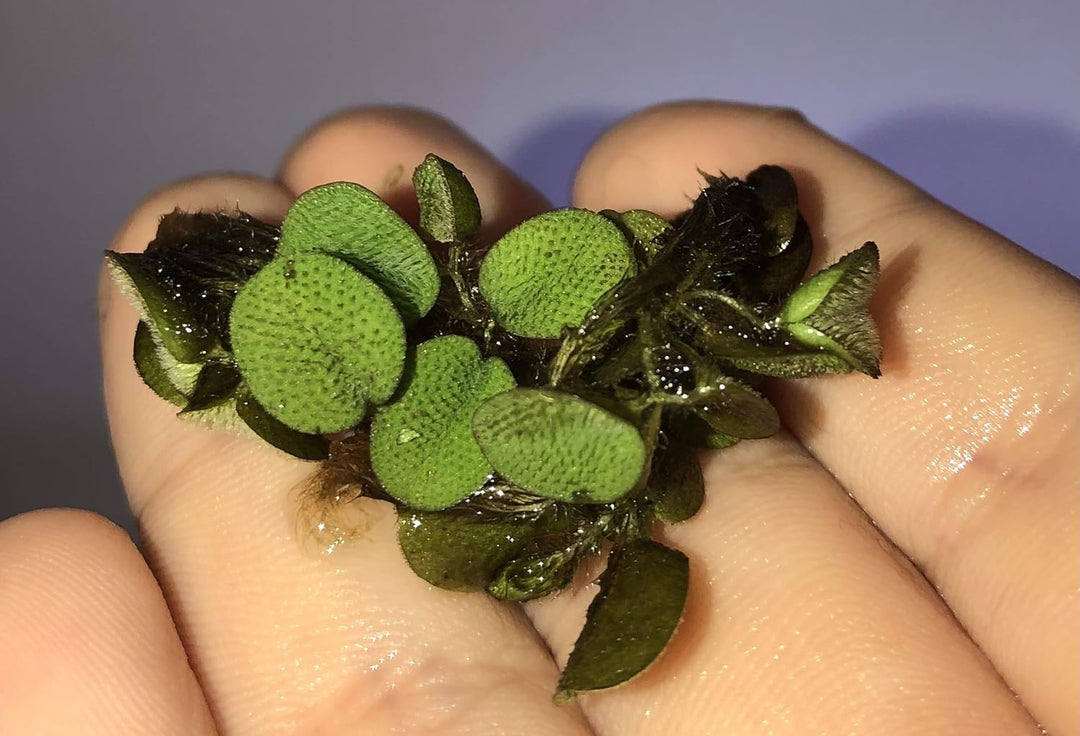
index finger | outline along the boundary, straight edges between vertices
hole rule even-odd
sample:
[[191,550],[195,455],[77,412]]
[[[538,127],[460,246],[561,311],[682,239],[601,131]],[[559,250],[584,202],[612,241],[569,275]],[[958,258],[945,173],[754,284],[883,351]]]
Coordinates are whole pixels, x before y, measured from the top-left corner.
[[885,357],[879,382],[858,375],[784,383],[771,393],[787,425],[851,492],[876,522],[924,572],[1033,713],[1052,731],[1075,732],[1080,720],[1075,694],[1080,686],[1076,619],[1080,501],[1076,493],[1078,397],[1075,358],[1080,352],[1076,317],[1080,300],[1075,279],[937,202],[911,184],[787,112],[713,103],[685,103],[657,108],[633,116],[603,136],[588,153],[575,181],[575,205],[596,209],[648,208],[668,217],[686,208],[701,184],[696,170],[742,175],[763,162],[788,167],[799,184],[800,206],[815,236],[814,271],[868,240],[877,241],[882,257],[882,278],[872,307],[880,327]]

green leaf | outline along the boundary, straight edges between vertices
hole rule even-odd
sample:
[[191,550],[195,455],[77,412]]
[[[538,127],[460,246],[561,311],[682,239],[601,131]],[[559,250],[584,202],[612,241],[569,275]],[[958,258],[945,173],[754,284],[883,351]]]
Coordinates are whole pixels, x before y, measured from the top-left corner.
[[478,230],[481,222],[481,210],[476,194],[464,174],[450,163],[433,154],[429,154],[413,173],[413,182],[420,207],[420,231],[429,239],[440,243],[464,242],[473,238]]
[[243,213],[187,213],[177,210],[161,218],[156,235],[143,253],[106,253],[106,263],[112,277],[133,302],[143,321],[147,322],[156,343],[167,351],[176,362],[192,364],[226,356],[229,351],[228,316],[235,295],[247,280],[270,261],[277,248],[279,229]]
[[603,210],[599,213],[611,220],[623,229],[625,234],[634,240],[639,249],[642,261],[647,264],[653,260],[661,248],[661,244],[657,240],[665,231],[669,231],[671,227],[667,221],[655,213],[642,209],[635,209],[619,213],[613,210]]
[[764,260],[757,274],[757,282],[763,298],[769,301],[774,302],[787,297],[798,284],[806,272],[813,251],[813,243],[809,228],[805,220],[799,215],[797,220],[794,232],[790,241],[781,252]]
[[796,184],[790,173],[782,167],[774,165],[762,165],[748,174],[745,181],[754,189],[764,209],[766,218],[763,224],[771,242],[771,255],[775,255],[785,249],[794,235],[798,217]]
[[240,373],[233,365],[216,361],[204,364],[199,373],[187,403],[180,414],[208,410],[222,405],[234,398],[241,381]]
[[577,560],[575,540],[569,533],[537,539],[522,552],[498,571],[487,587],[488,592],[496,598],[502,600],[521,602],[542,597],[565,587],[572,581]]
[[492,519],[473,514],[451,512],[422,512],[400,509],[398,520],[398,540],[405,558],[415,573],[430,584],[449,590],[470,591],[485,589],[498,570],[517,554],[536,533],[535,520],[522,520]]
[[546,213],[526,221],[511,230],[496,243],[481,264],[479,285],[499,324],[512,333],[526,337],[558,338],[566,326],[577,326],[600,297],[630,274],[633,268],[633,257],[625,237],[616,225],[596,213],[578,209],[565,209]]
[[453,505],[478,489],[493,470],[472,435],[471,422],[476,409],[487,399],[517,385],[509,369],[499,358],[483,359],[475,343],[461,336],[443,336],[428,341],[417,347],[415,368],[399,399],[379,410],[373,419],[371,434],[371,458],[373,469],[387,492],[413,508],[428,510],[441,509]]
[[258,436],[269,444],[290,455],[305,460],[320,461],[329,457],[329,442],[321,435],[307,434],[293,430],[273,417],[255,399],[246,387],[241,387],[237,392],[235,402],[235,410],[240,419]]
[[696,448],[709,449],[724,449],[740,442],[740,438],[735,437],[713,430],[707,423],[692,412],[684,412],[672,411],[665,416],[663,425],[665,433],[671,438]]
[[139,321],[134,341],[133,356],[136,368],[144,383],[160,397],[175,405],[183,407],[189,399],[173,381],[163,363],[149,326],[145,322]]
[[252,394],[272,416],[298,432],[325,434],[353,427],[362,419],[369,403],[382,404],[392,396],[403,370],[405,354],[404,327],[392,303],[373,282],[342,260],[328,255],[312,253],[277,259],[251,279],[237,297],[232,310],[232,338],[236,362]]
[[689,567],[686,555],[650,540],[638,540],[613,553],[606,570],[600,579],[600,590],[588,609],[586,621],[560,679],[556,700],[566,703],[581,692],[609,688],[624,683],[643,671],[661,654],[681,621],[689,584]]
[[129,298],[139,315],[141,321],[148,325],[156,341],[161,343],[179,362],[195,363],[207,355],[213,348],[213,339],[208,330],[198,324],[195,317],[182,301],[175,301],[170,298],[159,278],[155,276],[153,265],[136,253],[119,253],[106,251],[106,265],[111,277],[122,293]]
[[880,340],[868,308],[879,273],[879,257],[876,244],[870,242],[845,255],[834,265],[818,273],[794,292],[783,305],[780,318],[790,333],[805,346],[826,351],[849,364],[853,368],[876,378],[880,373],[879,365],[881,353]]
[[335,182],[313,188],[300,195],[289,210],[282,225],[280,254],[289,257],[315,252],[334,255],[352,264],[383,289],[400,311],[407,324],[425,315],[435,302],[440,288],[440,278],[434,261],[420,237],[396,212],[373,192],[358,184],[347,182]]
[[547,498],[575,503],[609,503],[623,496],[635,486],[642,474],[646,454],[644,442],[634,426],[602,408],[573,395],[546,389],[522,388],[499,394],[486,401],[475,413],[472,425],[474,434],[486,457],[500,474],[525,491]]
[[692,449],[680,444],[671,444],[655,452],[646,491],[646,495],[653,505],[653,511],[660,520],[668,524],[674,524],[687,520],[697,513],[703,503],[705,492],[703,475],[697,455]]

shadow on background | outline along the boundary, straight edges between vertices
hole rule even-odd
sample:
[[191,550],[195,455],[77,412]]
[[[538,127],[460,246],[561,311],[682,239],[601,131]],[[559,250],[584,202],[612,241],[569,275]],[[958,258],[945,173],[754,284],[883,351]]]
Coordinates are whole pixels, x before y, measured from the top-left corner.
[[981,111],[938,109],[913,112],[899,116],[847,137],[848,142],[918,184],[934,196],[1075,275],[1080,275],[1080,250],[1077,246],[1080,222],[1080,139],[1068,130],[1042,120]]
[[542,193],[556,207],[569,206],[571,189],[575,172],[591,144],[607,129],[620,119],[626,112],[585,110],[570,112],[540,123],[506,155],[504,162],[513,170]]

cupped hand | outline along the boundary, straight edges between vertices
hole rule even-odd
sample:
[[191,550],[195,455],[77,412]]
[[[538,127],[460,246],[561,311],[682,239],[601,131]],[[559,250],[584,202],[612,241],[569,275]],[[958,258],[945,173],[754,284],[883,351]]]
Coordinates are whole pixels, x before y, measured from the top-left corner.
[[[669,217],[686,208],[701,182],[697,170],[742,175],[762,163],[778,163],[793,172],[817,248],[812,272],[868,239],[879,243],[884,271],[873,306],[884,340],[883,378],[855,375],[784,383],[771,392],[787,428],[781,435],[703,456],[709,491],[701,514],[665,533],[691,560],[691,591],[683,624],[656,665],[624,687],[555,706],[551,694],[595,588],[585,585],[524,608],[429,587],[411,572],[396,547],[393,509],[380,501],[360,501],[365,533],[332,555],[320,556],[299,541],[295,491],[312,469],[251,439],[218,433],[183,422],[138,379],[130,355],[137,316],[110,284],[102,283],[101,304],[106,396],[114,445],[142,541],[141,554],[118,528],[89,512],[37,511],[0,524],[0,734],[440,734],[604,735],[661,734],[1001,734],[1075,734],[1080,728],[1077,377],[1079,293],[1076,280],[956,212],[787,111],[691,102],[651,109],[620,122],[590,149],[576,177],[573,204],[592,209],[647,208]],[[112,248],[141,251],[153,236],[159,216],[174,209],[242,209],[264,219],[279,220],[296,194],[326,181],[353,180],[374,189],[409,219],[416,215],[407,173],[430,151],[456,163],[474,183],[485,214],[488,240],[549,205],[450,123],[411,109],[363,109],[335,116],[310,130],[287,155],[276,180],[219,174],[177,183],[147,198],[124,224]]]

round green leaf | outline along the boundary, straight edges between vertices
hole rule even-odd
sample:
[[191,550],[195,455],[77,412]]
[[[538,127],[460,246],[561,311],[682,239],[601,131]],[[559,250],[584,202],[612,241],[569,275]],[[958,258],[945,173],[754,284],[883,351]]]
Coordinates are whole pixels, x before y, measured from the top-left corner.
[[386,491],[399,500],[417,509],[432,510],[449,507],[478,489],[493,470],[472,435],[471,422],[476,410],[486,399],[515,387],[514,377],[504,362],[497,358],[483,359],[475,343],[461,336],[443,336],[424,343],[417,348],[415,369],[400,399],[378,411],[372,423],[371,446],[372,467]]
[[705,492],[703,475],[697,455],[691,448],[680,444],[672,444],[655,452],[648,480],[647,494],[653,505],[653,511],[660,520],[669,525],[687,520],[697,513],[703,503]]
[[575,396],[546,389],[516,389],[495,396],[480,406],[473,418],[473,432],[485,455],[499,473],[526,491],[555,500],[590,503],[608,503],[626,494],[637,482],[642,472],[646,454],[644,442],[634,426],[602,408]]
[[413,173],[413,181],[420,209],[420,230],[431,240],[442,243],[463,242],[472,238],[480,227],[481,211],[477,196],[464,174],[450,163],[433,154],[429,154]]
[[481,292],[490,305],[497,321],[510,332],[526,337],[543,338],[558,338],[564,327],[579,325],[588,311],[602,295],[629,275],[633,267],[633,256],[625,238],[617,226],[605,217],[587,210],[565,209],[542,214],[524,222],[503,236],[492,248],[481,265],[479,281]]
[[231,332],[236,361],[252,394],[271,415],[295,430],[317,435],[353,427],[363,417],[368,403],[383,403],[394,393],[404,366],[405,338],[402,322],[392,303],[374,283],[343,260],[315,253],[276,259],[248,282],[238,295],[231,311]]
[[347,182],[335,182],[314,188],[300,195],[288,212],[282,224],[279,254],[289,257],[308,252],[327,253],[348,261],[380,286],[398,308],[406,322],[412,322],[424,315],[435,302],[440,288],[440,278],[434,261],[420,237],[396,212],[373,192],[358,184]]

